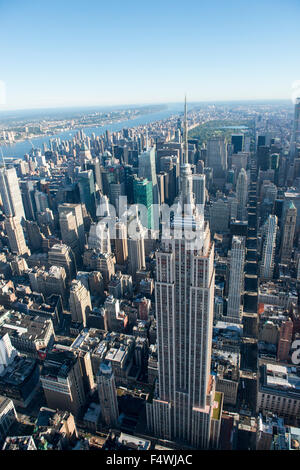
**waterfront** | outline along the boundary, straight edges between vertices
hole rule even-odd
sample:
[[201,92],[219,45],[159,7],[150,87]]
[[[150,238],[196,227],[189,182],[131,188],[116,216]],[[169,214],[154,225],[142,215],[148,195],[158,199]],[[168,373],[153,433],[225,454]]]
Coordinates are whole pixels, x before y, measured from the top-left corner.
[[28,140],[18,142],[8,145],[2,145],[1,147],[4,157],[23,158],[26,153],[30,152],[32,148],[42,148],[44,142],[48,147],[50,139],[54,139],[58,138],[62,140],[66,140],[70,139],[81,129],[83,129],[85,134],[90,137],[93,133],[96,135],[102,135],[107,130],[110,132],[114,132],[122,130],[124,128],[134,127],[142,125],[146,125],[152,122],[168,119],[173,115],[182,112],[182,106],[179,104],[175,104],[171,105],[168,105],[168,108],[158,112],[150,113],[140,116],[137,118],[126,120],[102,126],[98,126],[78,128],[54,134],[56,135],[39,137]]

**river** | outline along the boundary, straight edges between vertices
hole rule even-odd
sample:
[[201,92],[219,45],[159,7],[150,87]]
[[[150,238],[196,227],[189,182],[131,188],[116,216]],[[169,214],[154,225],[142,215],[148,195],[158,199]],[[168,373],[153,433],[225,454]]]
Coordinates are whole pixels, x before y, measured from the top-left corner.
[[83,129],[85,134],[90,137],[93,132],[96,135],[101,135],[107,130],[111,132],[121,131],[124,128],[134,127],[151,123],[157,121],[167,119],[173,115],[183,111],[182,105],[178,104],[168,105],[168,108],[158,112],[145,114],[133,119],[126,120],[103,126],[87,127],[82,127],[62,132],[54,135],[34,138],[8,145],[1,146],[3,152],[4,158],[7,157],[21,158],[32,149],[32,145],[36,148],[42,148],[44,142],[49,148],[49,140],[52,139],[59,138],[62,140],[69,140],[81,129]]

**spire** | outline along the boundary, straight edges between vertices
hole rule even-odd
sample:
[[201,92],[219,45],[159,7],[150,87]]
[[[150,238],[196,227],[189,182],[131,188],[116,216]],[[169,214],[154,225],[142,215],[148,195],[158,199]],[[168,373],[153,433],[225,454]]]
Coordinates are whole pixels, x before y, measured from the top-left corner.
[[185,139],[184,144],[184,163],[188,163],[188,136],[187,117],[187,103],[186,94],[185,96],[185,100],[184,117],[184,134]]
[[185,204],[191,208],[193,204],[192,183],[192,174],[190,165],[188,161],[188,139],[187,116],[187,103],[186,96],[185,94],[184,115],[184,158],[182,159],[182,163],[180,172],[181,195],[183,206]]

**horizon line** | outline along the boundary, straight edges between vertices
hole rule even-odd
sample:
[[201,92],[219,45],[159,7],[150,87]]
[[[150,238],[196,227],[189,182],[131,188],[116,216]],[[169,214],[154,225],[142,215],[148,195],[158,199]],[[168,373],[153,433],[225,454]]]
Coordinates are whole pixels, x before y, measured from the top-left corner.
[[[126,108],[152,106],[181,104],[181,101],[169,101],[167,102],[154,102],[118,104],[82,104],[62,105],[34,107],[12,108],[0,109],[0,113],[19,111],[39,111],[72,109],[87,108],[120,108],[118,109]],[[281,102],[290,102],[293,107],[293,101],[288,98],[258,98],[248,99],[244,98],[242,99],[228,99],[206,100],[188,100],[188,104],[219,103],[258,103]]]

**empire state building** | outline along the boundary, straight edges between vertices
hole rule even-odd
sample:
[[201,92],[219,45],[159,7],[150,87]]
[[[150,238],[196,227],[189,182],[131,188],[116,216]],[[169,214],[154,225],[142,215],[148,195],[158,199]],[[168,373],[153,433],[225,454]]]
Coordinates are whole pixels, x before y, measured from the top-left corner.
[[195,204],[192,189],[192,173],[188,160],[187,113],[185,104],[185,131],[184,158],[180,172],[180,192],[177,202],[177,209],[172,215],[168,234],[162,235],[161,249],[156,255],[155,305],[156,311],[158,350],[158,380],[154,397],[146,403],[148,429],[157,437],[174,441],[196,448],[214,448],[218,447],[223,398],[222,394],[215,391],[215,378],[210,374],[213,318],[214,286],[215,275],[214,264],[214,245],[210,237],[209,225],[204,220],[203,210]]

